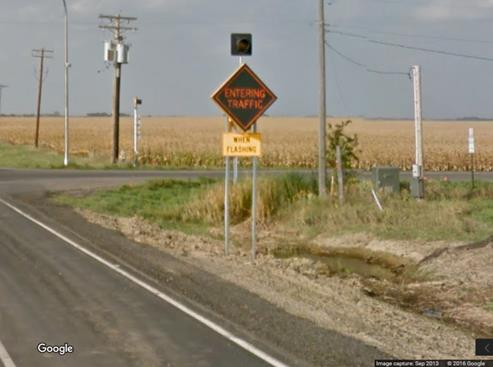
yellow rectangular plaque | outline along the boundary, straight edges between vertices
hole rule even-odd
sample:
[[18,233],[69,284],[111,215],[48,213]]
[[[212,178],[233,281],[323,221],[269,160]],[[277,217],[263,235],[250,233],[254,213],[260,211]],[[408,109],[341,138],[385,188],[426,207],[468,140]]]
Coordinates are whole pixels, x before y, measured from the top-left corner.
[[234,133],[223,133],[223,156],[236,157],[261,157],[261,134],[257,133],[246,133],[242,134]]

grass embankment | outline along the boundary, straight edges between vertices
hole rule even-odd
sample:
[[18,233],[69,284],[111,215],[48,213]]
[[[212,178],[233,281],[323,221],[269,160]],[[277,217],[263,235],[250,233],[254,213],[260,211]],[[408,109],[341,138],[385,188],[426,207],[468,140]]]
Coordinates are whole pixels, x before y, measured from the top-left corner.
[[[70,155],[70,161],[67,167],[64,166],[64,155],[45,147],[34,148],[32,145],[20,145],[0,142],[0,167],[9,168],[23,168],[46,169],[83,169],[87,170],[96,169],[144,169],[155,170],[162,169],[162,167],[145,165],[140,165],[136,168],[132,162],[123,162],[116,164],[108,164],[109,158],[105,157],[86,157],[75,154]],[[183,168],[187,168],[186,165],[173,167],[166,167],[166,169]]]
[[52,151],[44,148],[36,149],[32,146],[5,144],[7,143],[0,143],[0,167],[23,168],[51,168],[61,166],[63,166],[63,157]]
[[[381,195],[384,212],[378,210],[371,196],[369,182],[356,183],[347,189],[345,205],[340,206],[335,198],[319,199],[316,194],[316,181],[314,177],[292,174],[281,177],[261,178],[258,185],[258,223],[276,231],[286,227],[295,230],[306,239],[325,232],[333,236],[351,233],[367,233],[384,239],[461,240],[478,240],[491,236],[493,220],[493,184],[479,183],[473,192],[466,183],[432,182],[427,183],[427,200],[419,202],[410,197],[409,191],[405,188],[399,195]],[[220,227],[223,221],[224,193],[223,183],[209,180],[189,181],[164,180],[151,182],[140,186],[124,186],[115,190],[100,191],[85,197],[61,196],[57,201],[97,212],[129,217],[136,215],[158,224],[163,228],[197,228]],[[251,204],[251,182],[243,181],[233,186],[231,194],[231,224],[237,224],[249,220]]]
[[[71,168],[84,169],[109,168],[100,161],[92,160],[71,155],[68,167],[64,167],[64,156],[50,149],[44,147],[36,148],[30,145],[18,145],[0,142],[0,167],[11,168],[33,168],[52,169]],[[115,166],[115,168],[120,168],[119,166]]]

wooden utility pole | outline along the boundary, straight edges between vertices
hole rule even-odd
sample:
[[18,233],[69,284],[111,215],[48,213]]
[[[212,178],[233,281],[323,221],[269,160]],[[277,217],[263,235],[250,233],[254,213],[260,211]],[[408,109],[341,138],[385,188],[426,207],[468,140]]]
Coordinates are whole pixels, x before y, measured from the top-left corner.
[[119,157],[119,131],[120,109],[121,71],[121,64],[115,62],[115,70],[113,90],[113,107],[112,111],[113,119],[113,145],[112,162],[117,164]]
[[326,31],[325,22],[325,13],[324,0],[319,0],[319,61],[320,73],[319,77],[320,87],[319,95],[320,99],[320,108],[319,144],[319,152],[318,177],[319,197],[326,197],[326,67],[325,44],[325,35]]
[[106,29],[113,32],[114,42],[116,46],[115,52],[116,56],[114,58],[113,63],[115,68],[113,90],[113,106],[112,110],[113,118],[113,139],[112,160],[113,164],[118,162],[119,154],[119,134],[120,100],[122,63],[127,63],[122,56],[117,54],[120,52],[125,52],[123,42],[124,38],[122,33],[125,31],[137,30],[137,28],[125,26],[122,25],[122,21],[128,24],[132,21],[136,21],[138,19],[134,17],[124,17],[120,15],[113,16],[111,15],[100,15],[100,19],[109,21],[109,24],[98,26],[102,29]]
[[52,54],[54,51],[43,48],[41,49],[36,49],[32,50],[32,57],[40,59],[40,65],[38,79],[38,89],[37,106],[36,123],[36,127],[34,143],[36,149],[39,145],[39,137],[40,117],[41,109],[42,91],[44,75],[44,62],[45,58],[52,58]]

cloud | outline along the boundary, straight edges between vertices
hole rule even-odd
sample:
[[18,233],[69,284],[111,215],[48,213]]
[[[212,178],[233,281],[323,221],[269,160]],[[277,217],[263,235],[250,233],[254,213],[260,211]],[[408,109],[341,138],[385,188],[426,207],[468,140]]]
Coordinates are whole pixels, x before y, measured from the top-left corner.
[[470,0],[466,1],[462,0],[437,0],[432,2],[418,6],[415,15],[419,20],[430,21],[472,20],[477,20],[491,17],[493,14],[493,0]]

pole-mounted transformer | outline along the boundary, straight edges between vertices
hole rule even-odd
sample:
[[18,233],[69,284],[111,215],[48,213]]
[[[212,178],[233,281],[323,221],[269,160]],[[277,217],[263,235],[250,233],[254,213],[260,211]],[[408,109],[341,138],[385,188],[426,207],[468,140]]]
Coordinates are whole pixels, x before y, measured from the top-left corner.
[[113,139],[112,160],[113,164],[118,162],[119,154],[119,126],[120,104],[121,70],[121,65],[128,63],[129,46],[122,41],[124,40],[123,31],[138,30],[135,28],[122,25],[123,22],[129,23],[138,19],[134,17],[124,17],[120,15],[113,16],[107,15],[100,15],[99,19],[109,20],[111,24],[105,25],[100,25],[100,28],[111,30],[114,36],[113,40],[105,42],[104,47],[104,61],[113,63],[115,70],[114,90],[113,101]]

